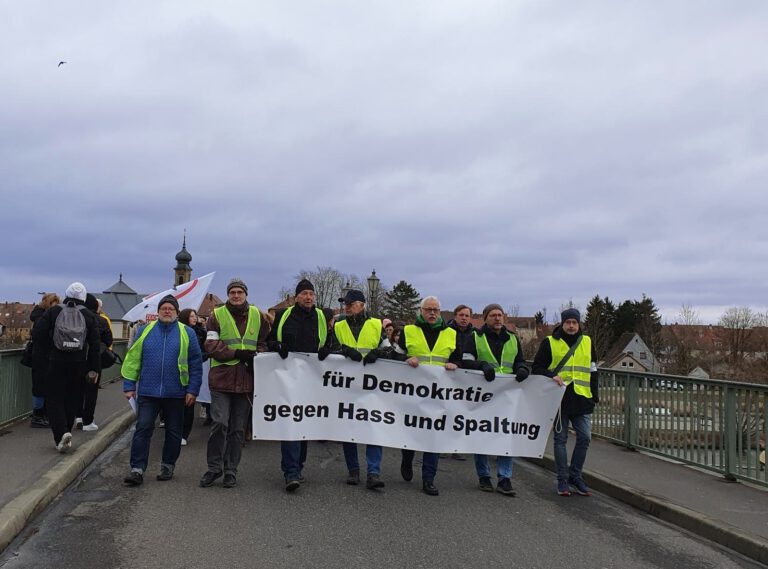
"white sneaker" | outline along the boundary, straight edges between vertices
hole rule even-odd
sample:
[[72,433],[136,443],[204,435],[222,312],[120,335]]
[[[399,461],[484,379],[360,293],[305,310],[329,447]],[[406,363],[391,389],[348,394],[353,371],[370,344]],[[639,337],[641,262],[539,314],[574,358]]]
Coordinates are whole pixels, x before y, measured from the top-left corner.
[[187,444],[187,440],[186,438],[182,438],[181,442],[181,446],[186,446]]
[[64,433],[60,442],[57,446],[57,450],[61,453],[66,453],[71,449],[72,443],[72,433]]
[[89,423],[91,424],[83,425],[81,430],[86,431],[96,431],[99,429],[98,425],[94,423]]
[[75,419],[74,428],[77,429],[82,429],[83,427],[83,419],[78,417],[78,418]]

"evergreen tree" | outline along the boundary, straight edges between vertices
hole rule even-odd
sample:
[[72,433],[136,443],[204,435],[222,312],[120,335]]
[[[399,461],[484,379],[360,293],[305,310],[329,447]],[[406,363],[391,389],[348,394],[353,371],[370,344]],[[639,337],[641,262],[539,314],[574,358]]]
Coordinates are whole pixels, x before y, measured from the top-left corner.
[[616,340],[614,327],[616,316],[616,308],[613,302],[606,296],[603,300],[597,295],[590,300],[587,307],[584,323],[585,333],[590,336],[598,358],[603,359],[610,348]]
[[402,279],[388,292],[384,295],[384,313],[391,319],[396,322],[401,322],[412,323],[415,319],[421,298],[417,290],[411,285]]
[[635,318],[635,323],[633,331],[637,332],[650,348],[654,355],[658,355],[661,342],[660,335],[662,327],[661,320],[658,309],[652,299],[642,294],[642,300],[634,302]]

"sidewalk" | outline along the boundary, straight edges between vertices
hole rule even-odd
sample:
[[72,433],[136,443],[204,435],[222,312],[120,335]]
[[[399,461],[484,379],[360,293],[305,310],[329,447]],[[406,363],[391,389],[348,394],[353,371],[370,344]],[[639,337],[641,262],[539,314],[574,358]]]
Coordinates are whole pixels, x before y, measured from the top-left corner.
[[51,429],[34,429],[29,426],[29,420],[18,422],[0,431],[0,454],[4,459],[0,463],[0,552],[4,549],[25,526],[29,520],[44,509],[62,491],[118,436],[133,422],[134,417],[122,393],[122,381],[105,385],[99,392],[95,421],[100,430],[93,432],[73,431],[73,448],[68,454],[60,454],[55,450]]
[[[584,478],[594,490],[615,498],[709,540],[719,543],[761,563],[768,564],[768,489],[742,483],[731,483],[716,475],[640,452],[635,452],[599,439],[593,439],[587,458]],[[53,500],[117,437],[133,423],[134,418],[122,394],[120,381],[106,386],[99,393],[96,421],[100,428],[97,432],[75,431],[72,452],[62,455],[55,451],[50,429],[31,429],[27,420],[0,431],[0,472],[0,552],[4,549],[36,514],[40,512]],[[550,453],[543,458],[530,460],[552,470],[551,441],[547,448]],[[562,500],[580,500],[575,496]],[[568,440],[571,450],[574,437]],[[552,492],[556,489],[553,475]]]
[[[654,516],[739,552],[764,564],[768,564],[768,489],[747,483],[726,481],[722,476],[643,452],[630,450],[595,437],[590,444],[583,476],[591,488],[642,510]],[[530,460],[554,471],[551,438],[544,458]],[[570,458],[575,436],[570,434],[568,448]]]

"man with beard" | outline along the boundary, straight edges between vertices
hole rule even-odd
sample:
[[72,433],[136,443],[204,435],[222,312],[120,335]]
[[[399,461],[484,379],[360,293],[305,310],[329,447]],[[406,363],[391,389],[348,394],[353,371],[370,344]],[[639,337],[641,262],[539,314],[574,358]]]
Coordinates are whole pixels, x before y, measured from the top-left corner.
[[[574,487],[579,495],[590,497],[591,493],[582,477],[582,471],[591,437],[591,414],[599,401],[598,386],[597,358],[590,337],[583,334],[580,325],[580,312],[573,307],[561,312],[561,322],[541,344],[534,359],[533,373],[550,377],[560,384],[568,386],[561,402],[560,419],[554,429],[554,452],[557,474],[557,493],[562,496],[571,496],[570,486]],[[569,421],[576,432],[576,442],[569,467],[566,445]]]
[[252,404],[254,385],[253,360],[259,349],[265,350],[265,342],[270,330],[270,322],[267,316],[256,307],[247,303],[248,287],[241,279],[233,278],[227,286],[227,301],[225,305],[216,308],[208,319],[205,351],[210,359],[209,385],[211,394],[210,413],[213,421],[207,445],[207,460],[208,468],[200,480],[200,486],[209,487],[223,475],[223,486],[230,489],[237,484],[237,469],[240,462],[246,427]]
[[[275,314],[275,324],[269,338],[269,349],[276,352],[285,360],[290,352],[316,353],[326,344],[328,333],[327,321],[323,311],[315,306],[315,292],[313,284],[308,279],[302,279],[297,285],[295,291],[295,304]],[[303,480],[302,470],[307,457],[307,441],[281,441],[281,467],[285,481],[286,492],[295,492]]]
[[179,305],[177,299],[170,294],[161,299],[158,305],[158,318],[139,331],[137,339],[127,353],[121,369],[124,395],[129,399],[135,398],[137,405],[137,421],[131,447],[130,461],[131,471],[124,479],[126,486],[137,486],[143,484],[143,475],[147,468],[151,439],[157,415],[163,410],[165,421],[165,434],[160,471],[156,478],[160,481],[169,481],[173,476],[176,462],[180,453],[183,425],[184,407],[193,405],[199,392],[202,381],[202,354],[193,330],[178,322]]
[[[515,374],[518,382],[525,380],[529,374],[522,351],[519,339],[504,326],[505,313],[499,304],[489,304],[483,310],[484,324],[482,328],[473,332],[472,340],[466,343],[463,356],[466,367],[482,370],[486,380],[493,381],[496,373]],[[516,496],[511,484],[513,458],[509,456],[496,456],[497,478],[496,491],[506,496]],[[475,464],[478,477],[480,490],[490,492],[495,491],[490,476],[489,459],[487,455],[475,454]]]

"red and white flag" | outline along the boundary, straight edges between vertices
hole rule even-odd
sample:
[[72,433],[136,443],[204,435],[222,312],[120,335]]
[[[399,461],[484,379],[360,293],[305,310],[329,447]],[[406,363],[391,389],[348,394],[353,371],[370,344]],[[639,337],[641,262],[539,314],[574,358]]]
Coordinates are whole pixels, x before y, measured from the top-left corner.
[[123,321],[133,321],[142,320],[146,322],[157,319],[157,305],[160,300],[167,295],[173,295],[178,301],[180,310],[188,308],[198,310],[210,288],[215,272],[211,272],[203,276],[173,288],[146,296],[143,301],[132,308],[123,317]]

